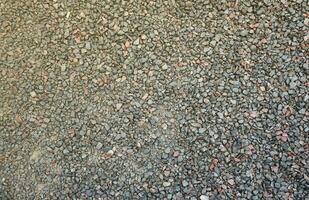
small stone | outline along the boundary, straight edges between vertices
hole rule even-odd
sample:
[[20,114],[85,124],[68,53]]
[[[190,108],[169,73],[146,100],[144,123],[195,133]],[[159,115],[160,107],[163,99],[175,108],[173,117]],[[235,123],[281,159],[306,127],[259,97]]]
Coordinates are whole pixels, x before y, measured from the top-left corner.
[[83,12],[81,12],[80,15],[81,18],[85,18],[85,13]]
[[199,128],[199,133],[201,134],[205,132],[206,130],[206,128]]
[[192,7],[193,6],[193,2],[191,1],[186,1],[186,3],[185,3],[187,7]]
[[53,3],[53,7],[57,10],[59,8],[59,4],[57,3],[55,3],[54,5]]
[[63,152],[65,155],[69,153],[70,152],[66,149],[64,149]]
[[279,169],[279,167],[275,165],[271,167],[271,169],[274,173],[278,173]]
[[167,159],[168,158],[168,154],[163,154],[162,157],[163,159]]
[[99,141],[96,147],[96,149],[100,150],[103,146],[104,145],[100,142]]
[[66,71],[66,65],[62,64],[64,65],[61,65],[61,71],[64,72]]
[[165,131],[166,130],[168,126],[166,125],[168,124],[163,124],[162,127]]
[[117,103],[116,105],[116,109],[119,110],[121,110],[119,109],[123,106],[122,105],[121,103]]
[[260,89],[262,92],[265,92],[266,90],[264,86],[261,86]]
[[148,96],[148,93],[145,93],[142,98],[144,100],[146,100]]
[[291,89],[296,88],[297,84],[297,83],[293,81],[291,82],[290,82],[289,86],[290,84],[290,88],[293,88]]
[[138,39],[136,39],[133,43],[133,45],[137,45],[135,46],[139,45],[140,41],[139,37]]
[[163,186],[166,187],[168,187],[172,184],[169,182],[163,182]]
[[233,100],[230,100],[233,105],[236,105],[237,101],[232,99]]
[[35,91],[31,91],[33,92],[30,92],[31,97],[36,97],[36,95],[37,95]]
[[154,75],[154,71],[149,71],[148,74],[149,77],[152,77]]
[[251,118],[255,118],[258,117],[259,113],[256,111],[251,111],[249,115],[250,115]]
[[38,161],[40,158],[42,153],[40,152],[42,151],[36,150],[35,150],[30,157],[30,160],[33,161]]
[[107,152],[102,154],[101,158],[104,160],[111,157],[114,153],[114,151],[112,150],[111,150],[107,151]]
[[183,187],[186,187],[190,184],[185,180],[183,180],[182,183]]
[[166,70],[170,67],[166,64],[164,64],[162,67],[163,70]]
[[200,198],[200,200],[209,200],[209,197],[205,195],[201,195]]
[[169,154],[171,150],[170,148],[166,148],[164,152],[167,154]]
[[147,36],[143,34],[142,36],[141,34],[141,39],[144,40],[148,39],[147,38]]
[[235,87],[236,88],[232,88],[232,90],[233,92],[238,93],[239,91],[239,89]]
[[219,118],[223,119],[224,117],[223,113],[218,113],[216,114],[220,117]]
[[305,114],[306,110],[305,108],[301,108],[303,109],[299,110],[300,115],[301,114]]
[[130,46],[130,42],[128,41],[126,41],[124,45],[127,50]]
[[87,133],[83,130],[81,130],[79,133],[80,136],[83,136]]
[[235,183],[233,179],[230,179],[227,181],[230,185],[234,185]]
[[217,42],[217,41],[214,40],[209,43],[213,46],[215,46]]
[[15,118],[15,120],[18,124],[22,124],[23,122],[23,120],[21,116],[17,115]]
[[248,31],[246,30],[242,30],[240,33],[240,35],[244,37],[248,35]]
[[116,23],[113,27],[113,29],[116,33],[117,32],[121,29],[120,28]]
[[70,12],[67,12],[66,17],[67,18],[71,17],[70,16]]
[[89,50],[90,48],[91,50],[91,47],[90,42],[86,42],[85,48]]
[[173,154],[173,156],[177,158],[178,157],[180,156],[180,153],[177,151],[176,150]]
[[164,174],[167,178],[170,174],[170,171],[166,170],[165,169]]
[[212,49],[211,47],[205,47],[203,51],[206,53],[210,52]]

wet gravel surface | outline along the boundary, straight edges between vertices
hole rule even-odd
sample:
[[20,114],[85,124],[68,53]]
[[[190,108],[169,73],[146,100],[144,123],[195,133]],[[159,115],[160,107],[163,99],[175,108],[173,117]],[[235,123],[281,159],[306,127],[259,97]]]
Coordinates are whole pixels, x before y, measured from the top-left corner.
[[309,11],[308,2],[302,0],[226,1],[194,0],[189,1],[167,0],[127,0],[51,1],[1,0],[0,8],[0,199],[188,199],[193,200],[226,199],[308,199],[309,174],[308,155],[309,145],[308,106],[309,94],[308,65]]

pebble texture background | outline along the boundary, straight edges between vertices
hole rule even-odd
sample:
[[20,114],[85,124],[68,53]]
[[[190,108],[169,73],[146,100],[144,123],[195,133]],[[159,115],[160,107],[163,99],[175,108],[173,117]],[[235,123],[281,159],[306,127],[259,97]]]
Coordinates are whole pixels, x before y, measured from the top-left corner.
[[309,146],[308,107],[309,94],[308,65],[309,11],[308,2],[303,0],[265,0],[261,1],[237,0],[214,1],[210,0],[86,0],[45,1],[11,0],[0,0],[0,195],[0,199],[26,200],[31,199],[178,199],[202,200],[215,199],[308,199],[309,174],[308,155]]

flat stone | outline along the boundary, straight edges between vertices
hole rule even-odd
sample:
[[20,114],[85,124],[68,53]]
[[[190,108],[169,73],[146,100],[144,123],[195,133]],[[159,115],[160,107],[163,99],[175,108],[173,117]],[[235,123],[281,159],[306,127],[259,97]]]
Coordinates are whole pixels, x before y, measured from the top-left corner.
[[240,33],[240,35],[244,37],[248,35],[248,31],[246,30],[242,30]]
[[104,145],[100,142],[98,142],[96,146],[96,149],[100,150],[103,146]]
[[169,182],[163,182],[163,186],[166,187],[168,187],[172,184]]
[[30,96],[32,97],[36,97],[37,95],[35,91],[31,91],[33,92],[30,92]]
[[209,200],[209,197],[205,195],[201,195],[200,198],[200,200]]
[[166,64],[164,64],[162,67],[163,70],[166,70],[170,67]]

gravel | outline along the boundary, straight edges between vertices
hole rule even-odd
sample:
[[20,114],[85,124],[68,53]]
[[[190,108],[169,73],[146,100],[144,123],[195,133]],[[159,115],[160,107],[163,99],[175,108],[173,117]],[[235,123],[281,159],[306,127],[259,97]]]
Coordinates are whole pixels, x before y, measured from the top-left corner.
[[309,92],[307,51],[308,45],[308,3],[302,0],[288,1],[216,1],[202,0],[178,1],[174,0],[154,1],[103,1],[99,0],[83,1],[52,1],[46,2],[21,0],[0,2],[0,184],[0,199],[201,199],[308,199],[309,174],[308,155],[309,145],[308,108]]

